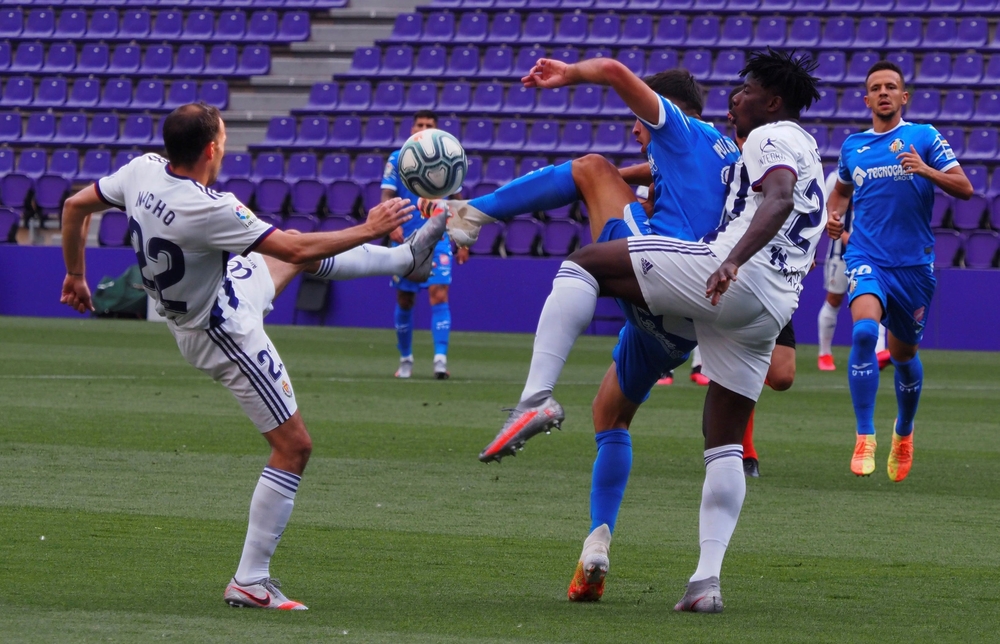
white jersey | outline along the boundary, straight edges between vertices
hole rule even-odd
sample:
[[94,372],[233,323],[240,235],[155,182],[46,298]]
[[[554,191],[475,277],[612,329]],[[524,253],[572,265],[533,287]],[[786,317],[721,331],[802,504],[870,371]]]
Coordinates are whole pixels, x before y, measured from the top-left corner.
[[802,280],[812,265],[816,247],[826,225],[824,179],[821,161],[814,138],[796,123],[789,121],[781,121],[761,126],[752,131],[744,144],[740,160],[726,171],[730,188],[727,196],[724,225],[716,232],[704,238],[718,257],[725,258],[746,231],[763,198],[762,183],[769,172],[781,168],[792,171],[797,177],[793,193],[794,209],[775,238],[741,267],[738,279],[745,280],[767,309],[783,326],[789,322],[798,302]]
[[231,193],[216,192],[190,179],[173,174],[169,169],[167,160],[157,154],[146,154],[135,159],[112,175],[101,179],[95,184],[99,195],[105,202],[122,209],[129,215],[129,236],[142,272],[144,287],[157,303],[157,311],[168,319],[169,323],[183,329],[204,329],[208,327],[214,311],[217,323],[221,322],[223,308],[238,308],[238,302],[225,274],[226,264],[231,253],[246,255],[275,229],[261,221]]
[[[842,259],[844,253],[846,248],[840,239],[835,240],[831,240],[827,254],[827,260],[836,259]],[[844,231],[849,234],[852,232],[853,216],[853,200],[848,203],[847,211],[841,216],[841,221],[844,225]],[[826,200],[828,200],[838,182],[837,172],[833,171],[826,177],[825,192]]]

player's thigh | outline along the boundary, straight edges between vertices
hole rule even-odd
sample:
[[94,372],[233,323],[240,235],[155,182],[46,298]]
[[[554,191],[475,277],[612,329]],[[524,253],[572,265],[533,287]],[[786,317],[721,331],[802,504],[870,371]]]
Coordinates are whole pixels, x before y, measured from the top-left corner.
[[755,401],[759,398],[768,371],[776,337],[780,330],[779,323],[762,307],[755,319],[740,329],[719,328],[714,325],[695,321],[702,361],[702,373],[712,381],[731,391]]
[[[218,301],[217,309],[232,324],[237,324],[249,327],[258,323],[273,307],[273,300],[276,295],[276,287],[266,257],[258,253],[250,253],[247,257],[237,256],[232,257],[227,264],[226,275]],[[256,317],[249,313],[256,312]]]
[[863,258],[850,257],[845,259],[847,267],[849,302],[853,319],[856,323],[859,319],[873,319],[877,321],[884,319],[887,303],[886,291],[882,269],[871,262]]
[[[636,236],[650,234],[648,223],[640,225],[633,213],[637,210],[642,212],[642,206],[638,201],[634,201],[625,206],[624,210],[615,217],[591,217],[589,221],[592,237],[595,242],[604,242]],[[643,212],[641,221],[646,221]]]
[[590,244],[573,252],[566,260],[578,265],[597,281],[601,296],[620,298],[641,306],[645,305],[632,268],[626,238],[598,244]]
[[885,325],[888,330],[896,339],[905,344],[915,346],[920,344],[930,309],[931,302],[936,288],[936,279],[933,274],[933,270],[930,265],[889,269],[885,271],[886,275],[888,298]]
[[230,319],[217,327],[206,330],[174,332],[182,354],[191,364],[228,388],[237,400],[243,410],[261,432],[268,432],[289,420],[298,408],[291,382],[281,358],[258,320],[256,324]]
[[595,431],[599,432],[611,429],[628,429],[640,404],[628,399],[622,391],[617,374],[617,365],[613,363],[609,368],[602,381],[592,406],[592,415]]
[[663,346],[654,338],[630,323],[626,323],[619,335],[619,341],[612,353],[616,369],[616,376],[622,395],[636,405],[640,405],[647,399],[652,388],[662,375],[671,368],[667,364],[669,357]]
[[572,162],[572,173],[575,184],[587,206],[589,217],[605,221],[610,218],[620,217],[625,207],[636,200],[634,190],[623,181],[617,168],[601,155],[589,154]]

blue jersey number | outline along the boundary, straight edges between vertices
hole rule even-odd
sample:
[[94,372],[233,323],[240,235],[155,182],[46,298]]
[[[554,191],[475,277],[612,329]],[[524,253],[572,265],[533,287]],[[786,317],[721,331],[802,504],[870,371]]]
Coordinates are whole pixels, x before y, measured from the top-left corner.
[[[148,244],[144,242],[143,234],[138,222],[133,218],[129,218],[129,232],[131,241],[142,275],[143,282],[146,287],[157,291],[161,303],[166,311],[183,314],[187,312],[187,302],[167,299],[162,295],[164,290],[179,283],[184,278],[185,268],[183,250],[171,241],[155,237],[149,239]],[[165,269],[157,273],[150,267],[150,263],[156,266],[165,266]],[[147,272],[153,272],[152,280],[147,277]]]
[[799,213],[792,224],[788,231],[787,236],[789,240],[803,251],[808,251],[810,245],[809,241],[801,236],[802,231],[807,228],[813,228],[819,225],[823,209],[823,192],[819,186],[815,179],[809,183],[804,196],[811,202],[815,199],[819,206],[818,208],[806,213]]

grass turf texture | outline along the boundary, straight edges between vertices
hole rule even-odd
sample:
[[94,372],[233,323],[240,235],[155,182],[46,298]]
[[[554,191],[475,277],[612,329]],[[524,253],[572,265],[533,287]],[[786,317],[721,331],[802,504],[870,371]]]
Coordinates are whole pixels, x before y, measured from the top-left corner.
[[993,640],[1000,626],[998,459],[996,354],[923,351],[926,381],[917,422],[915,466],[905,483],[890,484],[884,471],[895,408],[891,369],[884,373],[877,407],[878,470],[865,480],[850,475],[853,417],[844,372],[846,349],[834,352],[842,370],[832,374],[815,371],[815,347],[801,347],[796,385],[787,393],[764,392],[755,421],[762,478],[749,481],[747,500],[723,570],[724,613],[715,617],[672,612],[697,561],[697,517],[703,474],[700,413],[704,392],[678,373],[677,385],[656,389],[633,424],[635,463],[612,548],[612,564],[603,601],[594,605],[571,605],[564,596],[588,525],[589,480],[594,450],[588,407],[610,359],[611,337],[582,337],[555,393],[568,412],[563,431],[533,439],[520,457],[487,466],[475,460],[519,395],[532,349],[530,336],[452,333],[449,382],[432,380],[430,334],[417,333],[415,376],[407,382],[390,377],[398,362],[392,331],[270,327],[316,445],[289,526],[271,567],[290,597],[307,602],[311,611],[295,614],[229,609],[220,597],[240,555],[250,497],[268,451],[229,393],[185,364],[165,327],[133,322],[0,318],[0,414],[0,639],[6,642],[189,641],[256,641],[550,642],[928,642]]

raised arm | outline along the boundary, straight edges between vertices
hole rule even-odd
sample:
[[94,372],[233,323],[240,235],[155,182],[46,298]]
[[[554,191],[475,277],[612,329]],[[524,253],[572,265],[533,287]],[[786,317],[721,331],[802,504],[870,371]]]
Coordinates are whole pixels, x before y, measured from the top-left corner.
[[897,156],[906,173],[913,174],[926,178],[950,196],[964,200],[969,200],[973,194],[974,190],[963,169],[958,164],[945,171],[938,170],[925,163],[912,144],[909,152],[903,152]]
[[661,106],[659,97],[650,87],[620,62],[607,58],[596,58],[569,65],[560,61],[545,58],[539,60],[522,82],[527,87],[551,88],[588,83],[611,86],[638,118],[650,123],[658,123]]
[[70,197],[64,202],[62,214],[62,248],[67,272],[64,280],[60,302],[82,313],[94,310],[89,287],[86,281],[85,247],[92,213],[108,209],[108,204],[101,199],[94,185],[92,184]]
[[653,181],[652,173],[648,162],[634,165],[619,169],[620,176],[625,183],[629,185],[650,185]]

